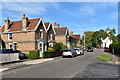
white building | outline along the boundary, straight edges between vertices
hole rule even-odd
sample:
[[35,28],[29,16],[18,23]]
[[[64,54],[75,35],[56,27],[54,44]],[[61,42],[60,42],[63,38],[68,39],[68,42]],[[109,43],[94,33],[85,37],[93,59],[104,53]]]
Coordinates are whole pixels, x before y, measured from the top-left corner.
[[109,49],[109,45],[112,44],[113,41],[109,39],[111,38],[109,37],[107,37],[104,39],[101,38],[102,43],[101,46],[103,48],[108,47]]

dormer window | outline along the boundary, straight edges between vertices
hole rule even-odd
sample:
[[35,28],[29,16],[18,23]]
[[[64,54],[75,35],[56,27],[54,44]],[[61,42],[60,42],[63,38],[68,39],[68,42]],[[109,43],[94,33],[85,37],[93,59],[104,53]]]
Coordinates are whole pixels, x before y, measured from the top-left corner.
[[51,32],[50,35],[50,40],[53,40],[53,36]]
[[44,30],[40,29],[40,38],[43,38],[43,31]]
[[8,40],[12,40],[12,33],[9,33],[8,36]]

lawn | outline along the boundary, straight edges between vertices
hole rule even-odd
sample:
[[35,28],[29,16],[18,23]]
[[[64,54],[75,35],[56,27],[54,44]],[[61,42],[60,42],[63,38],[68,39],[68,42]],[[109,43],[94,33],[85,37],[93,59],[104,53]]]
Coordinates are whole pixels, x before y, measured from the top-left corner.
[[101,54],[97,56],[97,60],[98,59],[102,61],[111,61],[112,59],[112,57],[106,54]]

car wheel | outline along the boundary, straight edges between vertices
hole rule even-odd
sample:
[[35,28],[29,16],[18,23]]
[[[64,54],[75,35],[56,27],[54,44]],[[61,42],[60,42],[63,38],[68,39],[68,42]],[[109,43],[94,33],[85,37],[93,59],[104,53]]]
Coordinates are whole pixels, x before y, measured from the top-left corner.
[[70,56],[73,58],[74,56],[75,55]]

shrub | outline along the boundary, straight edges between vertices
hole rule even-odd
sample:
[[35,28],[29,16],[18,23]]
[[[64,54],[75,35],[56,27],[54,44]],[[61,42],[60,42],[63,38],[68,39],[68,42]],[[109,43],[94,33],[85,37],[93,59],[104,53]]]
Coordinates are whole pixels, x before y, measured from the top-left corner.
[[60,44],[61,43],[54,43],[53,47],[54,51],[60,51],[62,48]]
[[54,51],[53,47],[48,47],[48,51]]
[[[120,42],[116,42],[118,43],[113,43],[109,46],[110,50],[110,52],[116,55],[120,56]],[[114,50],[114,51],[113,52],[113,50]]]
[[51,58],[55,56],[55,52],[51,51],[44,51],[42,57],[43,58]]
[[59,43],[62,49],[60,50],[64,50],[69,48],[68,47],[62,43]]
[[29,52],[28,59],[36,59],[40,56],[38,56],[38,51],[32,50],[30,51]]

